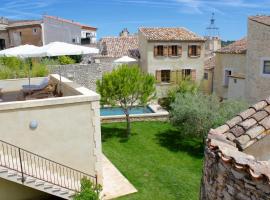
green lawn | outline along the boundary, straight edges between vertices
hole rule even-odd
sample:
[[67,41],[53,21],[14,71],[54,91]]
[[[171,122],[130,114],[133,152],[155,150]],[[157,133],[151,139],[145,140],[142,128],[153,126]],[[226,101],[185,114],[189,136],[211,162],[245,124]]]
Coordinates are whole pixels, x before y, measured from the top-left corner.
[[102,129],[103,151],[105,154],[139,191],[138,193],[120,198],[118,200],[174,200],[187,200],[198,199],[202,167],[203,151],[201,145],[197,140],[187,137],[183,138],[179,138],[180,133],[168,123],[162,122],[132,122],[132,134],[128,141],[124,138],[126,124],[122,123],[106,124],[102,125]]

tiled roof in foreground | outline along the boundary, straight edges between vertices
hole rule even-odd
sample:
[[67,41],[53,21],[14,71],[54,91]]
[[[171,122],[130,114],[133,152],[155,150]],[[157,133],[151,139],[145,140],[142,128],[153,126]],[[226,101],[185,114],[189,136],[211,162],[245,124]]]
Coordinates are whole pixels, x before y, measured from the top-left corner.
[[244,150],[265,137],[270,129],[270,97],[267,99],[259,102],[252,106],[248,109],[227,122],[223,125],[215,129],[211,129],[208,135],[207,144],[208,148],[219,151],[219,154],[218,154],[223,161],[229,163],[239,170],[244,170],[248,172],[252,177],[257,178],[261,178],[266,177],[270,183],[270,161],[260,161],[255,158],[251,155],[247,154],[243,152]]
[[174,28],[176,27],[168,28],[159,28],[157,27],[151,28],[141,27],[143,28],[139,28],[139,31],[145,36],[147,40],[154,41],[204,41],[206,40],[202,37],[196,34],[185,28],[180,27]]
[[269,25],[270,27],[270,16],[263,15],[259,15],[257,16],[250,16],[249,19],[253,21],[255,21],[262,24],[267,25]]
[[102,47],[102,51],[101,53],[103,56],[112,57],[118,58],[124,56],[128,56],[132,57],[137,58],[139,57],[138,42],[138,36],[123,36],[121,37],[105,37],[101,39],[100,43]]
[[221,48],[222,49],[220,49],[215,52],[219,53],[236,54],[245,54],[247,50],[247,38],[243,38],[243,39],[236,41],[231,44]]

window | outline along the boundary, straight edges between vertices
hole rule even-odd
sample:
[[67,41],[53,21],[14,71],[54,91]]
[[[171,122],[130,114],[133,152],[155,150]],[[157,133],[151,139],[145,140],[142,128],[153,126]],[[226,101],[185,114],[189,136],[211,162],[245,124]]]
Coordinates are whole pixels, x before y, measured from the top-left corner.
[[161,70],[161,82],[164,82],[169,83],[170,81],[170,70]]
[[172,47],[171,45],[172,50],[172,54],[170,55],[174,56],[178,56],[178,49],[177,45],[173,45]]
[[32,31],[34,36],[35,35],[37,34],[37,28],[33,28]]
[[157,45],[157,56],[163,56],[164,52],[163,53],[163,49],[164,51],[163,46],[159,45],[158,47]]
[[191,76],[191,69],[183,69],[182,72],[182,77],[183,79]]
[[197,46],[196,45],[192,45],[191,48],[191,56],[197,56]]
[[204,79],[207,80],[208,80],[208,73],[206,71],[204,74]]
[[270,74],[270,61],[268,60],[266,61],[264,61],[263,66],[263,74]]
[[229,84],[229,76],[233,75],[232,74],[232,71],[230,70],[225,70],[224,77],[224,86],[228,86]]
[[72,40],[72,43],[75,43],[76,41],[76,39],[74,37]]
[[190,45],[188,48],[188,55],[191,57],[199,57],[201,53],[201,46],[199,45]]

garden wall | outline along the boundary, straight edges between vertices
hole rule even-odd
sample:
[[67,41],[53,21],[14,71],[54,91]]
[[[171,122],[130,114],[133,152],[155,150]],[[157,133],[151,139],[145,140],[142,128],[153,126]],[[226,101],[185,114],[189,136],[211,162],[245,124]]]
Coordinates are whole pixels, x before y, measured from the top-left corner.
[[258,161],[254,159],[254,157],[239,151],[237,149],[233,144],[228,144],[227,142],[214,139],[210,139],[206,148],[205,153],[204,173],[202,179],[201,191],[200,198],[202,200],[218,200],[216,199],[232,200],[236,199],[239,200],[263,200],[270,199],[270,191],[269,178],[265,174],[267,173],[262,174],[260,171],[269,171],[267,164],[262,161]]
[[60,65],[58,65],[48,66],[49,70],[51,74],[59,74],[61,68],[61,75],[91,90],[96,91],[96,81],[102,78],[102,74],[105,72],[111,71],[112,69],[112,63],[108,62],[105,62],[101,63],[81,64]]

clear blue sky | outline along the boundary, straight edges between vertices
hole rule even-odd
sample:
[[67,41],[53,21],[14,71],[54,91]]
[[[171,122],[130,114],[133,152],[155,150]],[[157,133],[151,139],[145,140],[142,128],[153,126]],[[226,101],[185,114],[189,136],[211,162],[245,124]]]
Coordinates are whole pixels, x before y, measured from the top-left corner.
[[251,15],[262,14],[270,14],[270,0],[158,0],[69,0],[0,0],[0,15],[16,19],[38,19],[44,13],[76,21],[98,27],[98,37],[117,35],[124,28],[128,28],[130,32],[136,32],[138,28],[142,26],[149,27],[153,26],[155,27],[160,26],[164,27],[177,26],[181,26],[186,27],[199,34],[204,35],[210,19],[212,11],[216,13],[216,24],[220,29],[220,36],[225,40],[233,40],[238,39],[246,35],[247,25],[247,17]]

